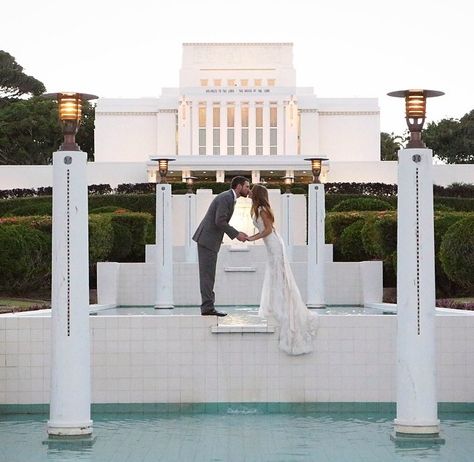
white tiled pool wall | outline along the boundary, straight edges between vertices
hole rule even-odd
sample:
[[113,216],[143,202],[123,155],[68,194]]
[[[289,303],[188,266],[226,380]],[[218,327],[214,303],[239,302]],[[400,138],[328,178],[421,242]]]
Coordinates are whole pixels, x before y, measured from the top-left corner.
[[[384,315],[338,316],[322,315],[312,354],[295,357],[288,356],[278,350],[278,333],[215,333],[217,319],[197,316],[115,316],[91,317],[92,341],[92,393],[94,403],[108,403],[273,402],[392,402],[396,400],[395,369],[396,317]],[[0,404],[36,404],[49,402],[50,374],[50,317],[0,316]],[[474,402],[474,316],[437,316],[438,400],[442,402]]]
[[[265,271],[265,250],[262,246],[241,250],[224,245],[218,258],[215,289],[217,305],[258,305]],[[382,261],[352,262],[336,262],[328,261],[332,256],[332,246],[327,245],[327,251],[325,287],[326,293],[326,302],[331,305],[359,305],[383,301]],[[155,301],[156,281],[156,270],[154,262],[140,263],[120,263],[106,262],[97,264],[97,294],[99,304],[128,305],[153,305]],[[174,247],[174,301],[176,305],[200,305],[198,270],[198,264],[179,261],[182,248]],[[301,294],[305,299],[307,280],[306,275],[307,263],[300,260],[291,264]],[[305,249],[296,246],[295,254],[297,258]]]

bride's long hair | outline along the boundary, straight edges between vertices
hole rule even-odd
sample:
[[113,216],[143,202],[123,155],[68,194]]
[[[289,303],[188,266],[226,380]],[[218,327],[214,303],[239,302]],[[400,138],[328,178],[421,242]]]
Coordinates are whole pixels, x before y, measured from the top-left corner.
[[268,192],[267,188],[259,184],[255,184],[252,188],[252,200],[251,215],[258,219],[259,213],[259,207],[267,213],[272,223],[274,222],[274,215],[268,199]]

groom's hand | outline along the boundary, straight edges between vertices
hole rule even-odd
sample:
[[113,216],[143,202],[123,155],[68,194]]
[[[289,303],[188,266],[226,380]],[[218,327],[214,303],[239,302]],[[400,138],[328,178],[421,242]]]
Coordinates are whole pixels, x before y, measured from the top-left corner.
[[239,241],[244,242],[246,242],[248,239],[248,235],[245,233],[241,232],[240,231],[236,237]]

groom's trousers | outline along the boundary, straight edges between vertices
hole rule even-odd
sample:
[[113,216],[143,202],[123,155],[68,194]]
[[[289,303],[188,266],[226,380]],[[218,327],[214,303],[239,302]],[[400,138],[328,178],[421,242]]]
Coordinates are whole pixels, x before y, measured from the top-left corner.
[[215,309],[214,302],[215,304],[215,295],[214,290],[216,267],[218,252],[209,249],[198,244],[197,246],[198,250],[199,270],[200,286],[201,300],[202,298],[201,309],[201,313],[206,313]]

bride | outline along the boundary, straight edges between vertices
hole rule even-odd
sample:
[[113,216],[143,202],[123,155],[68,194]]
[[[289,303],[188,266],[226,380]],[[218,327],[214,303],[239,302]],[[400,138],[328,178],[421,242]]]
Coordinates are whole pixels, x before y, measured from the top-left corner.
[[273,225],[274,221],[274,215],[268,199],[268,191],[264,186],[257,184],[252,188],[250,195],[252,202],[251,212],[254,224],[259,232],[248,238],[249,242],[263,238],[268,256],[259,310],[259,315],[264,317],[270,315],[274,316],[280,327],[279,345],[282,350],[291,355],[298,355],[312,352],[312,342],[318,322],[318,315],[308,310],[303,301],[296,283],[288,260],[285,253],[283,242]]

